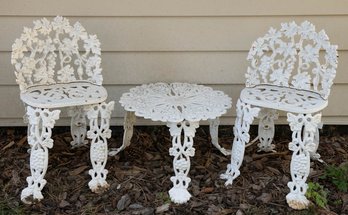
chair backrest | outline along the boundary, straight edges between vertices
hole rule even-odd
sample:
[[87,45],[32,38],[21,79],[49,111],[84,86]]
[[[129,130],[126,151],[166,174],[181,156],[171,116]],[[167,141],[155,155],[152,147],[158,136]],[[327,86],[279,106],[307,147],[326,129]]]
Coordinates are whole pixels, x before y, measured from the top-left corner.
[[309,90],[319,93],[324,99],[328,98],[333,81],[336,74],[337,62],[337,46],[330,44],[329,39],[324,30],[317,33],[314,25],[307,21],[305,21],[299,25],[294,22],[286,23],[282,23],[280,31],[271,27],[265,36],[259,38],[253,43],[246,60],[250,61],[246,75],[246,87],[252,87],[261,84],[267,84]]
[[16,80],[19,85],[22,92],[26,90],[28,87],[40,85],[50,85],[58,83],[67,83],[79,81],[87,81],[97,85],[101,85],[103,80],[101,73],[101,56],[100,42],[95,35],[88,35],[83,26],[77,21],[72,27],[66,18],[57,15],[51,22],[45,18],[34,21],[34,27],[30,28],[24,27],[24,30],[20,38],[16,39],[12,47],[11,63],[15,66],[15,70]]

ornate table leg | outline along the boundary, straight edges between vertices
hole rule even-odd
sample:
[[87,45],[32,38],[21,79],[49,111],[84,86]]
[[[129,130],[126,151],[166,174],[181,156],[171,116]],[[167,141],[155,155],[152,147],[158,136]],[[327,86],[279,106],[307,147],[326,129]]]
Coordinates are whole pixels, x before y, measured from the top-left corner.
[[109,124],[111,116],[111,113],[114,108],[114,101],[108,103],[108,104],[104,102],[99,104],[91,105],[86,107],[87,117],[90,122],[90,129],[87,133],[87,137],[91,139],[90,153],[90,157],[93,168],[89,172],[92,178],[88,185],[91,190],[96,193],[100,193],[107,189],[109,186],[106,181],[106,177],[108,172],[105,167],[107,160],[108,153],[107,138],[111,138],[111,131],[109,128]]
[[124,130],[123,143],[121,147],[117,148],[110,149],[109,155],[112,156],[116,155],[117,154],[121,151],[123,150],[130,145],[132,136],[133,136],[133,127],[136,121],[136,117],[134,112],[127,111],[125,116],[124,119]]
[[209,120],[209,125],[210,133],[212,141],[212,143],[220,152],[226,156],[231,154],[231,151],[224,148],[220,146],[218,139],[218,130],[220,122],[219,117],[217,117],[217,118]]
[[274,122],[278,117],[276,110],[268,109],[264,108],[260,111],[259,116],[259,121],[258,134],[260,143],[258,144],[259,150],[257,151],[263,151],[267,152],[274,151],[275,146],[272,142],[274,137],[275,129]]
[[317,147],[316,143],[314,143],[314,137],[320,123],[321,118],[321,114],[316,114],[314,117],[310,114],[301,114],[295,115],[288,112],[287,116],[290,127],[292,131],[292,141],[289,145],[289,149],[293,152],[292,158],[290,166],[291,174],[292,181],[287,184],[290,189],[290,193],[286,197],[288,205],[292,208],[297,209],[303,209],[308,208],[309,202],[305,196],[308,186],[306,182],[310,169],[310,153],[315,151]]
[[[195,150],[193,147],[193,138],[195,135],[196,130],[199,126],[199,122],[184,121],[179,123],[169,122],[168,121],[167,125],[170,129],[169,130],[172,137],[172,146],[169,150],[170,155],[174,156],[173,165],[175,176],[171,177],[171,181],[173,182],[173,187],[170,189],[169,194],[172,201],[179,204],[187,202],[190,199],[191,195],[187,190],[189,184],[191,180],[187,175],[190,169],[190,157],[194,156]],[[182,130],[184,130],[184,135],[183,144],[181,136]]]
[[60,110],[49,111],[49,109],[33,108],[29,106],[27,107],[28,131],[28,142],[31,148],[30,153],[30,166],[31,176],[27,177],[28,187],[23,190],[21,194],[21,200],[27,204],[31,204],[35,200],[41,201],[44,198],[41,192],[46,183],[44,177],[46,173],[48,164],[48,149],[53,147],[53,141],[51,138],[51,130],[54,126],[56,120],[59,119]]
[[76,107],[71,107],[68,112],[68,114],[71,118],[71,124],[70,129],[71,127],[71,133],[73,140],[72,142],[71,140],[71,145],[74,149],[74,147],[78,147],[82,145],[85,145],[89,142],[84,138],[86,137],[87,127],[86,114],[83,106],[74,106]]
[[231,157],[231,162],[232,163],[228,164],[226,172],[220,176],[222,180],[223,179],[227,180],[225,183],[226,186],[233,183],[233,180],[238,177],[240,173],[239,169],[242,163],[244,157],[245,145],[249,141],[250,137],[249,133],[250,125],[253,121],[254,118],[259,114],[260,108],[255,107],[251,107],[251,105],[244,103],[239,99],[237,103],[237,117],[235,122],[234,131],[234,138]]

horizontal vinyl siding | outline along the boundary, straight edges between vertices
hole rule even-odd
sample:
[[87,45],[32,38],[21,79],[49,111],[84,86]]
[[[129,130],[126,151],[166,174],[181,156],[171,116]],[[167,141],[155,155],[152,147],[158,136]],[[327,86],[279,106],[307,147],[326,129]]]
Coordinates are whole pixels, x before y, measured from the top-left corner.
[[[188,51],[248,51],[253,41],[266,33],[271,26],[279,28],[281,22],[286,22],[294,20],[299,23],[305,20],[309,20],[316,25],[317,30],[325,29],[332,42],[338,44],[340,50],[348,50],[348,42],[346,35],[348,35],[348,15],[346,16],[307,16],[293,17],[289,16],[265,17],[68,17],[71,23],[78,21],[85,27],[90,34],[96,34],[102,43],[101,47],[104,52],[149,51],[175,51],[179,52]],[[11,51],[11,46],[15,38],[19,37],[22,32],[24,26],[33,27],[32,21],[42,17],[0,17],[0,29],[5,33],[1,34],[0,47],[0,51]]]
[[262,16],[297,15],[344,15],[348,14],[347,2],[344,0],[258,0],[189,0],[185,1],[163,0],[102,0],[98,1],[94,0],[34,0],[1,0],[0,14],[12,16],[49,16],[58,14],[68,16],[139,16],[209,16]]
[[[80,0],[71,1],[25,0],[16,0],[8,1],[0,0],[0,57],[0,115],[0,126],[15,125],[24,125],[22,121],[24,109],[19,97],[19,90],[16,84],[10,59],[12,43],[22,32],[24,26],[31,27],[33,20],[43,17],[53,17],[57,14],[67,16],[72,24],[77,20],[87,29],[88,33],[97,35],[102,45],[102,61],[104,84],[109,94],[108,100],[115,100],[116,104],[111,125],[122,125],[124,112],[118,101],[121,95],[132,87],[143,83],[158,82],[188,82],[204,84],[225,92],[233,98],[233,107],[222,118],[222,124],[233,124],[235,116],[235,104],[244,85],[247,64],[246,57],[252,42],[266,33],[271,26],[279,28],[281,22],[310,20],[318,30],[325,29],[332,43],[339,45],[339,65],[335,82],[329,101],[329,105],[324,111],[324,122],[330,124],[348,124],[348,109],[345,104],[348,99],[348,74],[345,70],[348,66],[348,1],[338,0],[329,1],[325,0],[239,0],[235,1],[225,0],[210,1],[206,0],[183,1],[155,0],[140,1],[128,0],[106,0],[102,1]],[[62,118],[56,125],[69,125],[69,120],[63,111]],[[139,125],[155,124],[148,120],[138,119]],[[285,123],[286,119],[282,116],[278,123]]]

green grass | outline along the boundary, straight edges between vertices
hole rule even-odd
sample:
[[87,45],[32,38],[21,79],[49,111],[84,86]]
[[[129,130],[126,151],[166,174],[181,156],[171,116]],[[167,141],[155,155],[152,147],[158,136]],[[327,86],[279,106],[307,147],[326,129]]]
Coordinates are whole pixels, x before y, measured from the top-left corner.
[[311,199],[314,203],[320,207],[325,208],[327,207],[328,202],[327,197],[328,193],[324,188],[323,186],[322,186],[318,183],[309,182],[308,184],[308,188],[306,193],[306,197],[309,199]]
[[329,179],[337,188],[339,190],[343,192],[347,192],[348,190],[348,163],[345,163],[345,164],[338,166],[329,165],[325,170],[325,172],[323,176],[321,178],[325,179]]
[[22,207],[21,206],[17,206],[11,205],[7,202],[5,201],[0,201],[0,215],[11,215],[24,214],[24,211]]

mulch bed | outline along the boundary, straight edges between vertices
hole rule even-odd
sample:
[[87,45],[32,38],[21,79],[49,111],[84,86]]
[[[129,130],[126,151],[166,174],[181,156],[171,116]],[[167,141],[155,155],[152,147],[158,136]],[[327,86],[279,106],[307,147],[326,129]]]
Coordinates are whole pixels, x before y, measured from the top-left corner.
[[[0,214],[239,214],[348,214],[348,194],[340,191],[327,179],[320,179],[327,164],[337,165],[348,161],[348,137],[347,126],[325,126],[320,138],[320,145],[318,150],[326,164],[315,161],[311,161],[311,173],[308,181],[317,182],[325,187],[328,191],[329,207],[324,209],[312,204],[308,210],[299,211],[293,210],[287,206],[285,196],[289,191],[287,184],[290,178],[289,166],[292,153],[287,149],[291,134],[288,126],[277,126],[276,135],[274,141],[277,153],[257,153],[257,143],[247,148],[240,176],[234,181],[233,186],[225,187],[224,182],[218,176],[225,171],[230,158],[224,156],[210,144],[209,130],[207,126],[202,126],[197,129],[195,140],[196,155],[191,161],[191,169],[189,175],[192,180],[189,188],[192,198],[188,203],[181,205],[171,203],[167,192],[172,186],[170,178],[173,174],[172,165],[172,158],[168,153],[171,143],[169,132],[166,126],[149,126],[147,127],[136,127],[131,146],[118,155],[108,159],[107,167],[109,171],[107,180],[110,185],[110,189],[102,194],[95,194],[90,191],[87,185],[90,179],[88,172],[91,166],[89,158],[89,147],[82,147],[71,149],[70,144],[71,139],[68,127],[58,127],[53,130],[54,147],[50,150],[48,171],[45,177],[47,184],[43,190],[44,200],[33,205],[25,205],[20,200],[20,192],[26,185],[26,178],[30,173],[28,148],[25,128],[0,128]],[[222,145],[230,149],[233,138],[232,126],[221,126],[219,140]],[[113,136],[110,141],[109,147],[121,146],[123,127],[113,127]],[[252,137],[256,136],[257,126],[251,126]]]

